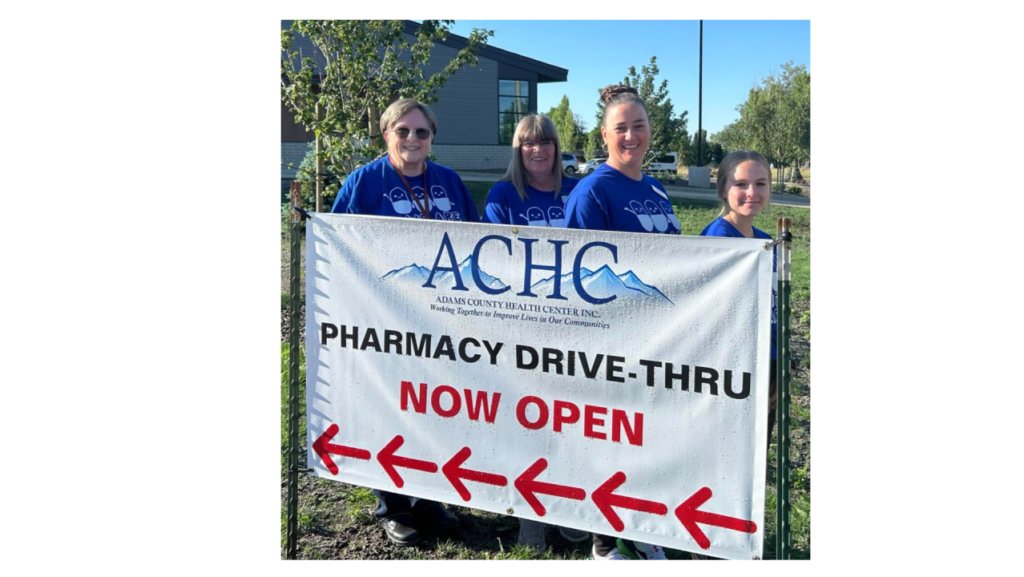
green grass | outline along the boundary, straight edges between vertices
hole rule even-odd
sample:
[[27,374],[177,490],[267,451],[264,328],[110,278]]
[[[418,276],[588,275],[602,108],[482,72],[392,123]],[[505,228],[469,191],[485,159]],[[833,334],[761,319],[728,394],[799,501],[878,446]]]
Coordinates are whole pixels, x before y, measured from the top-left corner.
[[480,215],[483,215],[487,194],[494,183],[492,182],[483,182],[471,181],[465,183],[473,198]]
[[[281,342],[281,470],[283,476],[287,471],[288,437],[289,378],[289,342]],[[299,410],[298,431],[299,451],[300,463],[303,459],[306,431],[305,389],[306,375],[306,368],[304,348],[301,344],[299,350],[299,379],[298,402]]]

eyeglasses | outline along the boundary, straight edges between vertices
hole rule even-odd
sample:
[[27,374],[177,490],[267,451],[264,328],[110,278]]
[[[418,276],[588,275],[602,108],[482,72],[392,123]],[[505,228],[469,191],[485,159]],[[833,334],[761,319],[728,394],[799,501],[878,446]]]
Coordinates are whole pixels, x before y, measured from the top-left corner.
[[534,141],[530,140],[521,143],[521,147],[526,148],[535,148],[553,149],[555,144],[554,140],[548,140]]
[[[425,140],[429,138],[431,134],[431,130],[424,128],[416,128],[415,131],[416,137],[421,140]],[[406,127],[400,127],[392,130],[392,132],[400,138],[405,139],[410,135],[410,129]]]

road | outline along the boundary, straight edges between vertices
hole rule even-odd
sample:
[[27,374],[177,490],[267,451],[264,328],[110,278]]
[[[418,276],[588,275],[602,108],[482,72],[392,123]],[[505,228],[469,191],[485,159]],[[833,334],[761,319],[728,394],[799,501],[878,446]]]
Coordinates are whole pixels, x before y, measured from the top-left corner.
[[[718,202],[716,191],[712,189],[707,189],[668,185],[664,185],[668,195],[674,198],[705,200],[711,202]],[[810,208],[810,198],[801,196],[779,193],[773,193],[770,203],[775,205],[805,208]],[[466,172],[459,171],[459,175],[464,181],[487,182],[494,182],[501,178],[501,174]]]

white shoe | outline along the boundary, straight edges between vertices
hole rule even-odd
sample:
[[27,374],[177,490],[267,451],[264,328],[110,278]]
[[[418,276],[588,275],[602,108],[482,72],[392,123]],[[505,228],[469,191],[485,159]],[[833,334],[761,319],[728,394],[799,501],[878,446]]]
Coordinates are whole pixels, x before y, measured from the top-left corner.
[[637,541],[633,541],[633,545],[637,552],[641,556],[646,560],[667,560],[664,550],[660,546],[644,543]]
[[591,560],[626,560],[628,559],[621,555],[617,548],[612,548],[607,555],[603,556],[597,554],[596,549],[592,547],[592,553]]

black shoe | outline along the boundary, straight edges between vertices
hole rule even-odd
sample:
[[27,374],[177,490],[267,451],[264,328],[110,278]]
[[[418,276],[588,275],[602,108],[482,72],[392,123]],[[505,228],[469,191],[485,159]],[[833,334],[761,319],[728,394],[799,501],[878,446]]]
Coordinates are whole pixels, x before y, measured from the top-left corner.
[[418,526],[428,527],[437,531],[446,531],[458,527],[459,523],[459,518],[447,510],[442,503],[434,502],[428,506],[418,510],[415,507],[412,512]]
[[389,540],[396,545],[401,546],[407,546],[414,545],[420,541],[420,534],[413,525],[413,520],[411,514],[407,513],[403,513],[380,520],[382,525]]

